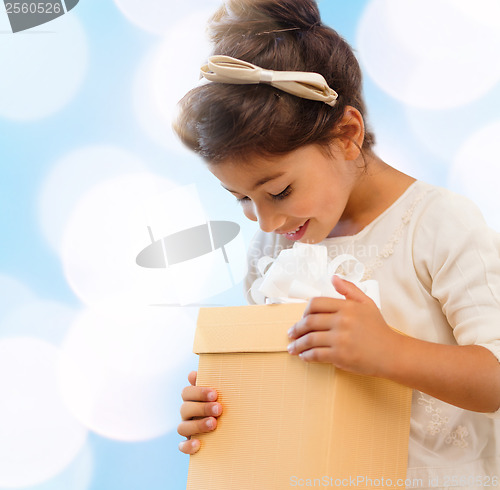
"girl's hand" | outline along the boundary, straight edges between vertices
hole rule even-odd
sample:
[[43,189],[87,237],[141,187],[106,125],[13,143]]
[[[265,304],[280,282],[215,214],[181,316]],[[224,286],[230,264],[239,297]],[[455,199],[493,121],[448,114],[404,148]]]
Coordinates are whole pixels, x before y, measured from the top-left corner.
[[333,284],[339,293],[345,296],[346,300],[321,297],[312,299],[306,308],[303,318],[289,330],[289,338],[293,340],[288,349],[291,354],[298,355],[305,361],[331,363],[344,370],[360,374],[387,377],[390,370],[390,363],[401,336],[388,326],[374,302],[353,284],[334,275]]
[[177,430],[180,435],[187,437],[187,440],[180,443],[179,446],[180,451],[186,454],[194,454],[200,449],[200,440],[190,438],[196,434],[209,432],[215,429],[217,425],[217,418],[222,412],[222,407],[220,403],[215,403],[219,394],[213,389],[204,387],[195,386],[197,373],[195,370],[188,374],[188,379],[191,385],[184,388],[182,392],[182,397],[184,402],[181,406],[180,412],[183,421],[179,424]]

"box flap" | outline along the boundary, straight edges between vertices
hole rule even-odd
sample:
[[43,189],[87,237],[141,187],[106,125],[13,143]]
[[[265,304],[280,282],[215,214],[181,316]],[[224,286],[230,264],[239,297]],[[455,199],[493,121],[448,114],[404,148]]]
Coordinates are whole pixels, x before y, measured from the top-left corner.
[[289,343],[287,332],[292,325],[302,318],[306,303],[294,303],[292,304],[256,305],[248,306],[201,308],[199,313],[193,349],[196,354],[237,352],[285,352]]

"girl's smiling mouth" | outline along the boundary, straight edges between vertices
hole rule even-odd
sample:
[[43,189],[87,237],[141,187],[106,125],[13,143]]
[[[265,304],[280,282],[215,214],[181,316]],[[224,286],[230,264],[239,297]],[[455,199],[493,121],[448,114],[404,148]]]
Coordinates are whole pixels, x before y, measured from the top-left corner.
[[289,232],[282,233],[278,232],[276,233],[284,235],[287,239],[294,241],[298,241],[299,240],[303,237],[307,230],[308,225],[310,220],[307,220],[303,225],[299,226],[296,230]]

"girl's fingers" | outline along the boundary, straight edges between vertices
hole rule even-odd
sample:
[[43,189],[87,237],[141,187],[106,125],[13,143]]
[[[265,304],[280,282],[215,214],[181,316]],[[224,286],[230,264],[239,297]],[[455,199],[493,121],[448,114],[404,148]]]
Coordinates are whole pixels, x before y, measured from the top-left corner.
[[184,453],[191,455],[196,453],[200,448],[200,440],[192,438],[192,436],[213,431],[217,426],[217,421],[216,417],[222,413],[222,406],[218,403],[213,403],[218,399],[218,394],[216,390],[209,388],[196,386],[197,372],[193,371],[188,374],[188,380],[191,386],[185,387],[182,392],[183,403],[180,410],[183,421],[178,425],[177,430],[178,434],[188,439],[179,443],[179,450]]
[[216,390],[209,388],[205,387],[193,386],[188,386],[183,389],[181,396],[184,401],[213,402],[217,400],[218,395]]
[[331,311],[326,313],[320,313],[310,314],[304,317],[289,329],[288,334],[290,340],[296,339],[310,332],[331,330],[332,326],[332,315]]
[[205,433],[213,431],[217,426],[217,419],[213,417],[206,417],[206,418],[184,421],[179,424],[177,428],[178,434],[188,438],[197,434]]
[[305,351],[300,354],[300,358],[304,361],[309,362],[332,363],[332,352],[330,348],[324,347],[319,347],[311,349]]
[[188,439],[188,440],[180,442],[179,445],[179,450],[185,454],[191,455],[196,453],[200,448],[200,441],[196,439]]
[[332,347],[332,335],[328,332],[313,332],[305,335],[290,343],[288,347],[288,352],[291,354],[297,355],[302,353],[307,350],[321,347],[330,348]]
[[188,378],[189,383],[193,386],[195,386],[196,385],[197,371],[193,371],[189,373]]
[[180,410],[181,416],[184,421],[191,419],[195,417],[208,417],[213,416],[218,417],[222,412],[222,406],[218,403],[210,403],[189,401],[182,404]]
[[320,313],[334,313],[341,310],[346,304],[346,300],[326,297],[315,297],[309,301],[303,314],[303,318],[311,314]]

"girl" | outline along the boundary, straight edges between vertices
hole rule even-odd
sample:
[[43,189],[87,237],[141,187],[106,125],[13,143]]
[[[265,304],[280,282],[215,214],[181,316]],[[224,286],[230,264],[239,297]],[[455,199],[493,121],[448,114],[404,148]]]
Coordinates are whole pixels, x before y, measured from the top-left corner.
[[[409,450],[408,478],[422,480],[422,488],[497,486],[500,473],[500,447],[495,433],[500,412],[500,239],[486,225],[474,205],[458,195],[413,179],[389,166],[372,151],[374,135],[366,128],[360,69],[349,45],[334,31],[322,23],[315,0],[227,0],[209,23],[215,58],[202,70],[208,81],[188,93],[181,102],[176,130],[185,144],[202,157],[224,188],[240,201],[246,218],[259,222],[261,230],[250,247],[247,287],[257,278],[256,263],[262,255],[274,256],[297,241],[326,245],[331,256],[349,252],[366,264],[366,278],[379,280],[382,310],[352,284],[335,277],[333,286],[347,299],[315,298],[308,303],[303,319],[291,327],[289,352],[307,362],[326,362],[348,371],[390,379],[414,389]],[[213,389],[195,386],[196,372],[189,374],[190,386],[184,389],[178,433],[188,439],[179,445],[182,452],[193,455],[200,447],[195,434],[215,430],[222,408]],[[395,333],[388,325],[406,334]]]

